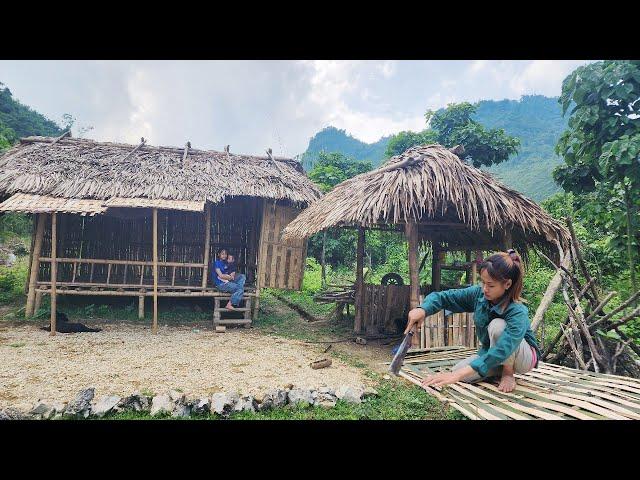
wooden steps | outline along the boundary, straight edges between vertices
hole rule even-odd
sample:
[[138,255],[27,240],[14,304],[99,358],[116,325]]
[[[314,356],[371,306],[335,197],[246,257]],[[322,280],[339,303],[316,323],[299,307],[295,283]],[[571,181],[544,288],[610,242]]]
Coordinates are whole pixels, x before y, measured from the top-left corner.
[[[229,294],[222,294],[214,298],[213,326],[222,325],[241,325],[244,327],[248,327],[251,325],[253,316],[252,313],[255,295],[245,295],[243,299],[244,307],[237,307],[231,310],[224,307],[232,296]],[[222,318],[222,313],[236,313],[234,312],[242,313],[242,318]]]

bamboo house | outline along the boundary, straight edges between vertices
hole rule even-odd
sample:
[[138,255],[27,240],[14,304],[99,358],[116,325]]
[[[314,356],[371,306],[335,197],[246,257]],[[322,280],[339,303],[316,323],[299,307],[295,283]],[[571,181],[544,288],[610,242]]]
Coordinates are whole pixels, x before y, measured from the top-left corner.
[[[400,155],[393,157],[381,167],[345,181],[315,202],[285,228],[284,239],[299,241],[328,228],[356,228],[358,232],[355,295],[355,333],[375,334],[394,330],[393,315],[406,315],[408,308],[415,308],[427,293],[455,286],[441,285],[442,270],[456,270],[466,272],[466,285],[476,282],[478,260],[482,258],[482,252],[515,248],[527,262],[529,248],[537,248],[555,259],[568,247],[569,233],[565,226],[555,220],[533,201],[498,181],[489,174],[464,163],[454,152],[464,151],[459,147],[449,150],[439,145],[425,145],[410,148]],[[363,260],[365,249],[365,232],[368,228],[404,232],[408,245],[410,286],[365,284],[363,280]],[[423,347],[453,344],[476,345],[472,319],[466,314],[456,314],[450,322],[445,318],[431,318],[431,331],[420,331],[420,342]],[[431,248],[431,284],[419,286],[419,270],[424,266],[427,255],[419,262],[419,243]],[[445,265],[446,251],[465,252],[466,263]]]
[[[55,331],[56,295],[118,296],[139,297],[139,317],[144,318],[144,297],[153,297],[153,329],[157,328],[157,297],[212,297],[217,306],[224,295],[212,286],[210,267],[218,249],[223,247],[235,254],[239,272],[247,274],[247,312],[256,311],[260,289],[264,287],[300,289],[306,256],[305,240],[282,241],[281,231],[304,207],[321,196],[296,160],[274,157],[269,149],[265,157],[234,154],[226,147],[224,152],[197,150],[187,145],[183,148],[149,146],[143,139],[138,146],[63,137],[25,137],[0,158],[0,212],[25,212],[33,214],[34,219],[26,311],[28,317],[37,309],[43,294],[51,295],[52,335]],[[244,323],[250,323],[251,313],[244,313]]]

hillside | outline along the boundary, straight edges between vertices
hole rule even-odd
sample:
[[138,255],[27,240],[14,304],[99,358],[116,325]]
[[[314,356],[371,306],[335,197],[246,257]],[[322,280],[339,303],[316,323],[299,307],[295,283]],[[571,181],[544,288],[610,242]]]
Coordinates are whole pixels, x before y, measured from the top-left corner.
[[[535,96],[523,96],[520,100],[480,101],[475,119],[489,128],[503,128],[508,134],[518,137],[521,141],[520,153],[508,161],[487,169],[508,185],[539,202],[561,189],[553,181],[551,174],[554,167],[563,161],[554,154],[554,146],[565,127],[567,119],[562,117],[560,106],[555,98],[533,95]],[[377,143],[367,144],[334,127],[327,127],[314,136],[310,141],[308,150],[301,156],[307,169],[311,167],[319,151],[337,151],[359,160],[371,160],[375,167],[384,161],[384,152],[390,137],[383,137]]]
[[32,135],[57,136],[61,134],[62,130],[58,125],[41,114],[24,105],[13,98],[10,90],[0,83],[0,149],[8,146],[16,142],[19,138]]
[[390,137],[383,137],[375,143],[368,144],[357,139],[342,130],[330,126],[323,129],[310,139],[307,150],[300,157],[305,168],[310,168],[320,152],[339,152],[359,160],[369,160],[375,165],[380,164],[385,158],[384,152]]

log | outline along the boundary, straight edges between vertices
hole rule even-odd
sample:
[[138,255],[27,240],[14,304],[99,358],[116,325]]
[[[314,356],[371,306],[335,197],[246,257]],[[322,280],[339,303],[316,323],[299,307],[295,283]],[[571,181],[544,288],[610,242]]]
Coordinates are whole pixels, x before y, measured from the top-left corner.
[[[562,282],[562,271],[558,269],[549,284],[537,309],[531,324],[531,329],[535,332],[538,327],[544,318],[544,315],[550,306],[556,293],[560,287]],[[561,264],[568,268],[570,262],[569,255],[565,255]]]
[[[410,302],[409,300],[410,309],[413,309],[419,306],[419,288],[418,251],[418,232],[417,225],[413,222],[408,222],[405,226],[405,234],[407,238],[408,246],[408,259],[410,279]],[[412,345],[415,346],[419,344],[420,336],[418,335],[412,335]]]

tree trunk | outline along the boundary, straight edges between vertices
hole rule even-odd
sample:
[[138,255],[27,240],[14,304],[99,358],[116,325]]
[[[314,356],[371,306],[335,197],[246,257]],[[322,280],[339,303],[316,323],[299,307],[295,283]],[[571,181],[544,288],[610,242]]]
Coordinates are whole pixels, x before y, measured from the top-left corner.
[[321,263],[321,287],[323,290],[326,289],[327,282],[326,281],[326,262],[325,258],[326,242],[327,233],[325,229],[323,232],[322,240]]
[[[632,290],[634,292],[638,291],[635,268],[635,259],[632,241],[633,232],[634,232],[632,223],[633,221],[633,207],[627,186],[625,184],[625,200],[627,227],[627,243],[628,257]],[[634,302],[634,307],[637,302]]]

